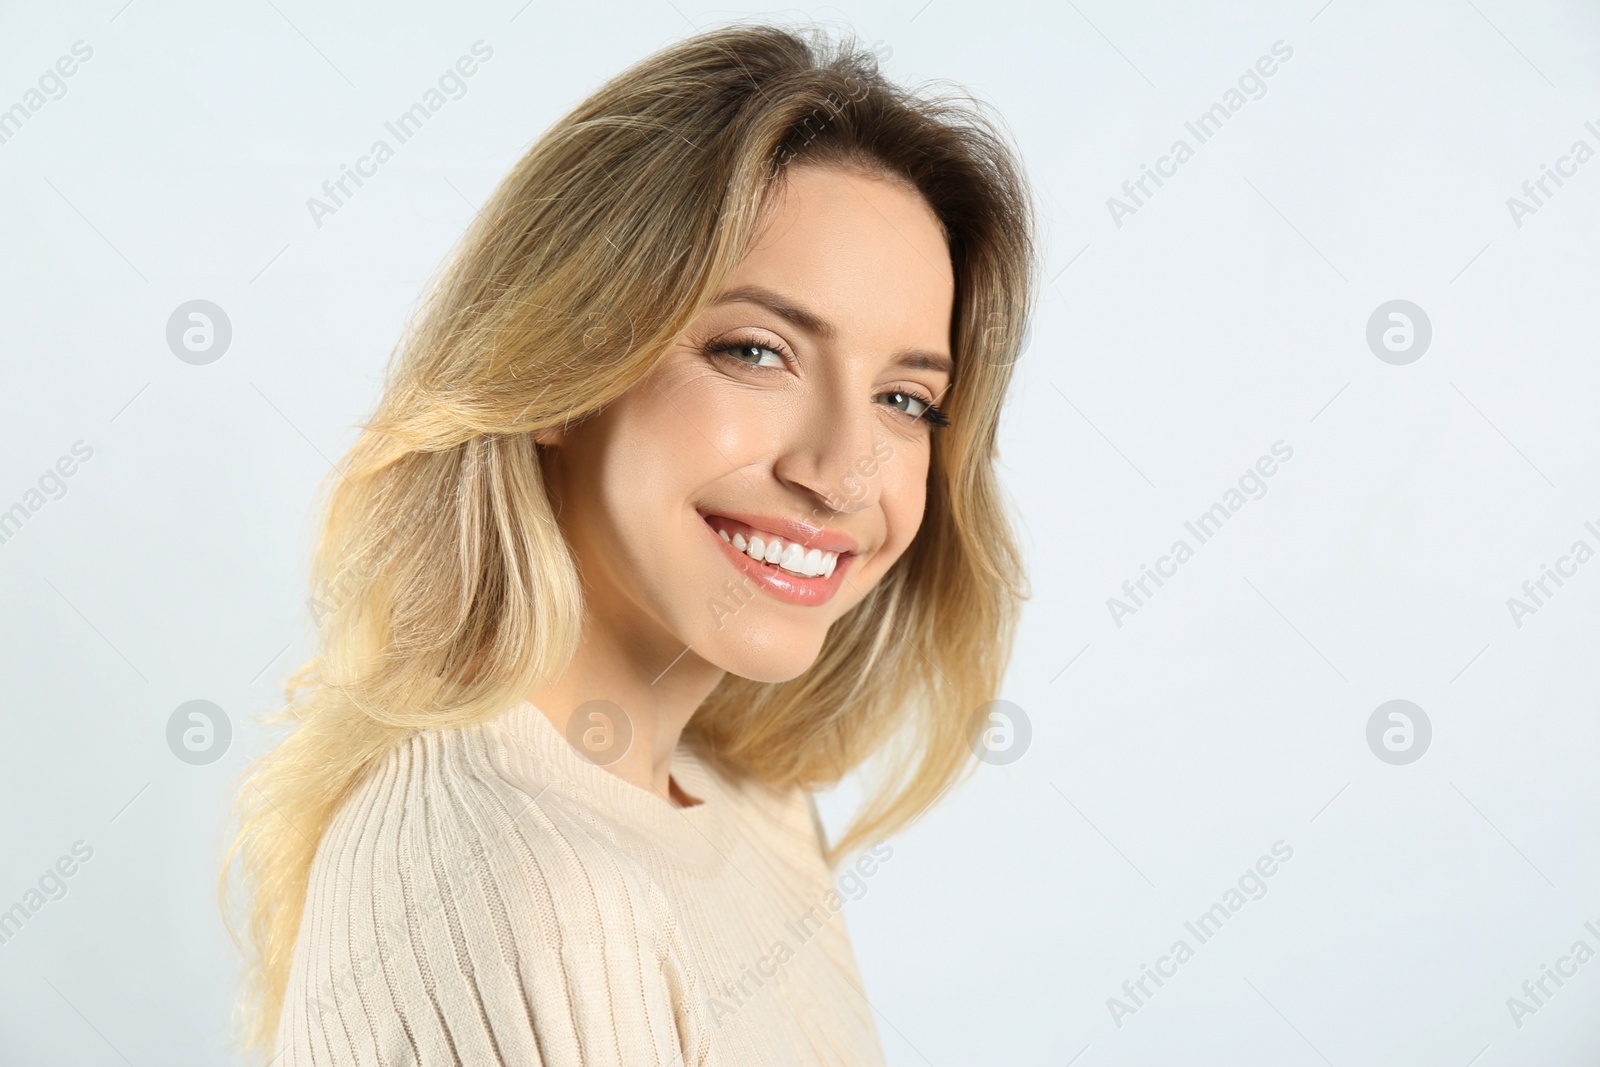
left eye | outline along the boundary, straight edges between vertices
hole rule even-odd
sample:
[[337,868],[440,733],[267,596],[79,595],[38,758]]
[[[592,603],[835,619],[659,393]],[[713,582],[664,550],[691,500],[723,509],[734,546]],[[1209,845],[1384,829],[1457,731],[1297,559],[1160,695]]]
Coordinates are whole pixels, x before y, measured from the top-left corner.
[[928,409],[928,403],[915,395],[899,391],[892,391],[880,394],[880,398],[888,398],[886,405],[902,411],[914,418],[922,416]]

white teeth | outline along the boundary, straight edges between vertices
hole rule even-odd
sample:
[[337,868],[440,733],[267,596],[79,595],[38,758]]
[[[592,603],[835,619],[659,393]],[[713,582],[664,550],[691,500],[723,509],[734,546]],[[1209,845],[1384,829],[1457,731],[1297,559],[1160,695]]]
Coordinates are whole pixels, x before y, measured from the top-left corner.
[[790,573],[806,577],[830,577],[838,563],[838,552],[825,552],[817,548],[806,549],[802,544],[786,542],[778,538],[765,538],[755,533],[747,539],[742,533],[729,534],[727,530],[718,529],[719,535],[736,549],[756,560],[773,564]]

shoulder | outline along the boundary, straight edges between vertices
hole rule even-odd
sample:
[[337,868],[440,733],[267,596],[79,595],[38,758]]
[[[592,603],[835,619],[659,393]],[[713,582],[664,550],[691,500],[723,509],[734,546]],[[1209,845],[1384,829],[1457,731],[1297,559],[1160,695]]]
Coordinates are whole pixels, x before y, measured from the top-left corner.
[[[491,750],[493,738],[471,727],[418,733],[398,743],[340,805],[318,844],[278,1034],[283,1067],[306,1064],[587,1062],[612,1040],[611,1003],[620,994],[649,1011],[653,947],[646,942],[617,944],[607,917],[645,906],[601,861],[603,843],[533,784],[500,773]],[[608,958],[627,972],[612,988],[594,986],[595,965]],[[652,1019],[634,1038],[671,1035]]]
[[552,911],[562,920],[567,942],[599,932],[570,913],[578,901],[562,888],[577,879],[595,886],[599,867],[616,867],[616,849],[602,828],[571,802],[567,785],[523,762],[508,767],[503,737],[476,726],[420,732],[400,741],[339,807],[319,844],[317,861],[325,878],[312,880],[311,895],[338,885],[372,897],[377,905],[401,905],[413,919],[437,910],[482,906],[491,910],[483,915],[461,914],[461,921],[492,917],[502,909],[517,917]]
[[827,836],[813,793],[797,784],[772,784],[695,752],[699,772],[715,779],[730,808],[731,816],[752,841],[759,843],[762,852],[777,854],[800,866],[813,867],[823,863],[827,844]]

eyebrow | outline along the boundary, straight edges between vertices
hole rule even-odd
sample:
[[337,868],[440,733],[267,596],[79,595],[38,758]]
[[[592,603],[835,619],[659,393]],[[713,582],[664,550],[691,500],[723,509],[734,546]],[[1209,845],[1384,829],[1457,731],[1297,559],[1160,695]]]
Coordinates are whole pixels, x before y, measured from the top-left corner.
[[[773,290],[758,285],[747,285],[723,292],[711,302],[713,307],[736,302],[747,302],[759,305],[823,340],[834,340],[837,336],[837,329],[827,320]],[[953,361],[946,354],[909,347],[896,352],[892,362],[903,366],[940,372],[953,377]]]

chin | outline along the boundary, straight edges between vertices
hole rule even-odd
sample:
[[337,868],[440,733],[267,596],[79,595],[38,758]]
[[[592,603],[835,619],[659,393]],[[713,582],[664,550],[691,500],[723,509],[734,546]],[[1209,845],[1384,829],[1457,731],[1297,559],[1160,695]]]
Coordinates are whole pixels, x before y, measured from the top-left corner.
[[755,682],[784,682],[799,676],[812,666],[821,650],[822,634],[811,637],[768,629],[730,624],[721,631],[713,631],[697,649],[703,659],[732,674]]

